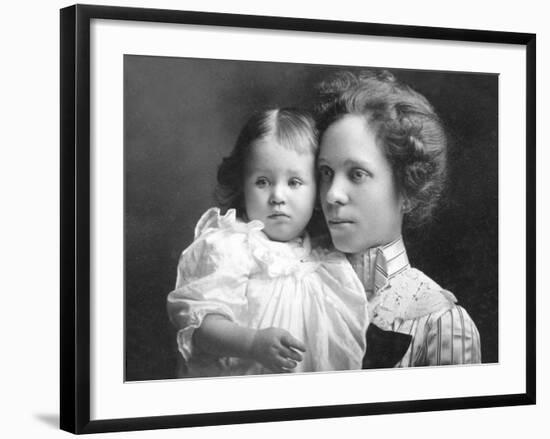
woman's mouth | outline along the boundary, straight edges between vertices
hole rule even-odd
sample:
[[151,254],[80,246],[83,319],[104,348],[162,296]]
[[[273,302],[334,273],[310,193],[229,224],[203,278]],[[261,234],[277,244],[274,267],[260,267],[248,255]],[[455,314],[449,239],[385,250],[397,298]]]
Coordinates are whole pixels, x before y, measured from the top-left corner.
[[328,226],[331,227],[337,227],[349,225],[353,224],[353,221],[352,221],[348,219],[338,218],[334,218],[329,220],[328,221]]

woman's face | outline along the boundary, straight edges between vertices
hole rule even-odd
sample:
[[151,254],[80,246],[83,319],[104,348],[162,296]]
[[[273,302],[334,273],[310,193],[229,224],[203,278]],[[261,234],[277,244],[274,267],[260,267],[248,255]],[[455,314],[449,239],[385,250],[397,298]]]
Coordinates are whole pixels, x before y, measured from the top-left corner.
[[321,140],[318,164],[320,179],[320,197],[323,210],[334,245],[338,250],[348,253],[358,253],[369,248],[387,244],[400,236],[403,216],[403,199],[394,181],[392,168],[376,139],[376,131],[368,125],[364,117],[357,115],[346,115],[329,126]]

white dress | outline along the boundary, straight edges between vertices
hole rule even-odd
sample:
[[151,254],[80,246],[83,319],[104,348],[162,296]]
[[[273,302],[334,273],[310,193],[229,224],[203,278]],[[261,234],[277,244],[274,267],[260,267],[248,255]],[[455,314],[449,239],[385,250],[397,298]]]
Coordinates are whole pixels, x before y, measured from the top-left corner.
[[168,311],[171,320],[178,329],[177,338],[178,347],[187,366],[187,376],[210,376],[272,373],[251,359],[210,357],[195,350],[192,341],[194,330],[199,327],[207,314],[218,314],[242,326],[257,329],[276,327],[284,329],[303,342],[307,350],[294,372],[304,372],[360,369],[366,346],[366,331],[369,321],[366,296],[362,285],[343,253],[322,249],[312,249],[309,237],[285,243],[270,241],[262,231],[263,223],[256,220],[246,223],[236,218],[233,208],[222,216],[218,208],[211,208],[200,218],[195,230],[195,240],[182,254],[179,260],[176,287],[168,296]]

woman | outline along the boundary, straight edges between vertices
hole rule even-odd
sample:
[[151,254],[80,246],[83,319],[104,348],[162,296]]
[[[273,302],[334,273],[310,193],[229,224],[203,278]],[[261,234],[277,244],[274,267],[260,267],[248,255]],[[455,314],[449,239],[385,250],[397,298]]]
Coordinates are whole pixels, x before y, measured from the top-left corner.
[[364,368],[425,366],[435,365],[477,363],[481,362],[479,333],[471,318],[463,308],[457,305],[453,294],[443,289],[427,276],[410,266],[402,237],[404,221],[416,226],[429,219],[441,193],[446,173],[446,139],[442,125],[429,102],[420,94],[400,83],[388,72],[375,73],[368,71],[360,74],[342,73],[320,85],[321,101],[318,110],[320,149],[318,160],[321,204],[334,246],[347,254],[366,289],[371,323],[367,332],[367,352],[363,364]]

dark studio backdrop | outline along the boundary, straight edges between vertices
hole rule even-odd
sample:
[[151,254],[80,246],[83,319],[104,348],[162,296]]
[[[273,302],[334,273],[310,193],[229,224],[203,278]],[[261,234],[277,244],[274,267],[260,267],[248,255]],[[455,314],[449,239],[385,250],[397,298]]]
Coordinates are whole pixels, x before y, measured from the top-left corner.
[[[125,292],[125,376],[128,381],[174,378],[178,353],[175,338],[176,331],[169,322],[166,310],[166,296],[174,287],[179,254],[192,240],[195,223],[205,210],[214,205],[213,196],[217,167],[223,157],[229,153],[242,126],[253,111],[266,107],[283,106],[310,107],[314,102],[314,84],[340,67],[295,64],[136,56],[127,55],[124,59]],[[449,182],[443,203],[430,226],[404,234],[411,264],[454,293],[477,324],[481,337],[483,362],[498,362],[498,76],[491,74],[443,72],[391,69],[395,76],[426,96],[445,123],[449,137]]]

